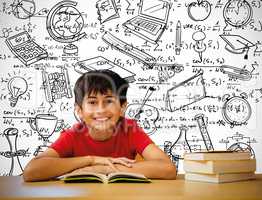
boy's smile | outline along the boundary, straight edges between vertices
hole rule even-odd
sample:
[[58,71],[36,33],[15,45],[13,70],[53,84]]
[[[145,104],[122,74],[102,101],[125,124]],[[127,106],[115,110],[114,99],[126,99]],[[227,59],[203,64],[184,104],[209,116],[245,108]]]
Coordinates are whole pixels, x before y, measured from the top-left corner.
[[120,117],[123,116],[123,111],[126,106],[126,102],[121,106],[119,99],[116,95],[112,93],[109,89],[106,94],[97,93],[91,92],[91,94],[85,96],[82,105],[82,107],[76,106],[77,112],[81,120],[83,120],[88,128],[90,136],[95,140],[99,140],[100,141],[110,139],[113,134],[118,122]]

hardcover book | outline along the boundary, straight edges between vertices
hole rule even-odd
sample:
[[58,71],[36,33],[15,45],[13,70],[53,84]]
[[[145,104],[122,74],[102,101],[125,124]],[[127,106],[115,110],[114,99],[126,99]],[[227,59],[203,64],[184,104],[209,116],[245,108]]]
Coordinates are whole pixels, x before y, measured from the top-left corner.
[[246,180],[255,179],[255,174],[253,173],[239,173],[221,174],[208,174],[190,173],[186,173],[185,176],[185,180],[192,181],[208,182],[213,183],[222,183],[231,182],[242,181]]
[[232,173],[254,172],[256,169],[256,160],[254,159],[251,159],[247,160],[224,160],[204,161],[199,161],[185,160],[183,165],[184,167],[184,171],[187,172],[199,173],[210,174]]
[[246,160],[251,158],[251,156],[249,152],[244,152],[226,151],[210,151],[206,152],[201,152],[185,153],[184,158],[184,160],[190,160],[201,161],[210,160]]

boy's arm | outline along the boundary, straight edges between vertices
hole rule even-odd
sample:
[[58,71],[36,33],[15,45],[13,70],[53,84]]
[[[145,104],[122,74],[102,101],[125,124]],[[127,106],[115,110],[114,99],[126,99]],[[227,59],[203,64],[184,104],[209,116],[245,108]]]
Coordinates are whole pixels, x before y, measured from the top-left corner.
[[145,160],[134,163],[131,168],[128,168],[122,165],[115,165],[118,169],[120,171],[130,172],[134,172],[143,174],[147,177],[149,178],[164,179],[176,179],[176,166],[172,163],[167,155],[160,149],[154,144],[149,144],[144,150],[142,154],[142,155],[144,159]]
[[45,180],[56,177],[71,171],[75,169],[90,165],[92,164],[92,157],[90,156],[77,157],[67,158],[60,158],[58,153],[53,149],[52,148],[48,148],[47,150],[31,160],[26,166],[24,170],[23,175],[24,181],[34,181]]
[[[66,158],[61,158],[57,152],[54,149],[50,148],[44,152],[40,154],[29,162],[25,168],[23,173],[23,177],[25,181],[36,181],[47,180],[64,174],[80,168],[87,167],[87,165],[91,170],[103,172],[100,170],[105,170],[105,174],[109,171],[117,171],[114,165],[115,164],[126,166],[128,169],[134,161],[126,158],[113,158],[109,157],[91,156],[86,156]],[[92,168],[93,165],[96,168]],[[99,166],[97,170],[96,166]]]

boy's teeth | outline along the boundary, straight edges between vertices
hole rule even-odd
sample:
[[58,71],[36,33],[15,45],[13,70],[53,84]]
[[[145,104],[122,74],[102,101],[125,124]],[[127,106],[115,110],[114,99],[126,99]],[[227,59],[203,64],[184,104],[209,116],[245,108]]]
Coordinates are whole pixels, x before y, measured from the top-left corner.
[[94,118],[99,121],[104,121],[108,119],[107,117],[105,118]]

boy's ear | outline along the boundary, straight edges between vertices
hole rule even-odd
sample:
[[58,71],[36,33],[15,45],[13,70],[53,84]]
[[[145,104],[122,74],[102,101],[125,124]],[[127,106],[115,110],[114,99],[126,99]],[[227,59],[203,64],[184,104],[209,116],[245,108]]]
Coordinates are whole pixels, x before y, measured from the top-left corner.
[[125,102],[121,105],[121,115],[124,117],[127,106],[127,101]]
[[82,110],[80,106],[76,104],[75,105],[75,112],[80,119],[82,119],[83,114],[82,116]]

